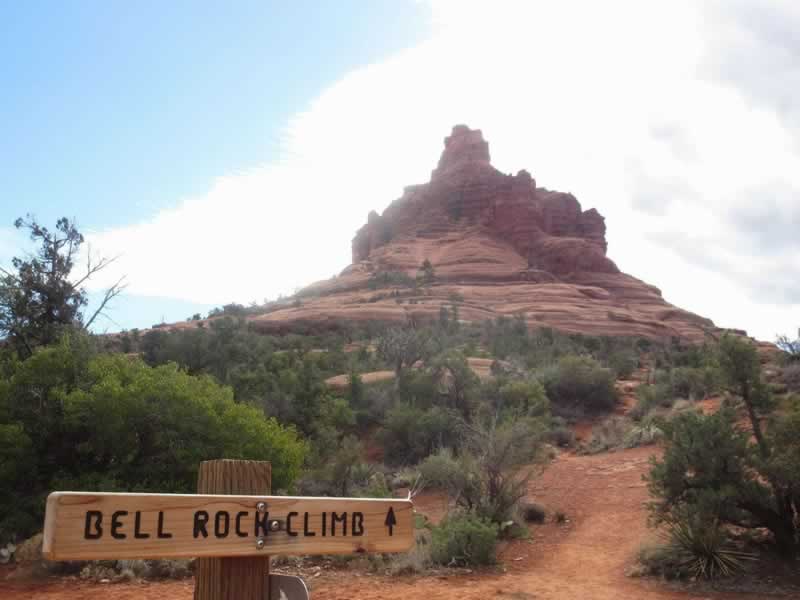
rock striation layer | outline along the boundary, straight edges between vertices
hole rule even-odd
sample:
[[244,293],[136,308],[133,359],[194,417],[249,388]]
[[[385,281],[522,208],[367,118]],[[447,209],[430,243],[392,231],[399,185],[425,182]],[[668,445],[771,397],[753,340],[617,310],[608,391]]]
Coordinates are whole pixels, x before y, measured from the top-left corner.
[[[409,186],[381,215],[373,211],[352,240],[352,263],[338,277],[311,285],[299,294],[300,302],[253,318],[253,326],[265,332],[286,332],[302,327],[314,329],[333,327],[344,321],[418,322],[438,318],[442,306],[457,306],[460,320],[479,321],[500,316],[522,315],[530,327],[552,327],[564,331],[600,335],[626,335],[659,338],[676,337],[696,342],[717,330],[711,321],[667,303],[657,288],[624,273],[606,256],[605,219],[594,207],[585,211],[574,195],[541,188],[527,170],[509,176],[491,166],[488,144],[480,131],[458,124],[444,141],[444,151],[427,184]],[[426,260],[434,267],[427,275],[420,268]]]

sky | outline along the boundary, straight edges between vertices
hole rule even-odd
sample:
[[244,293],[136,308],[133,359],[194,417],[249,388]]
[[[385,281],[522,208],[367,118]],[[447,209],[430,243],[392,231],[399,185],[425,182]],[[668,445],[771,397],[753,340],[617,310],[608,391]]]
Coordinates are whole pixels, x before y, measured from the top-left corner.
[[400,0],[314,2],[22,3],[0,7],[0,265],[25,244],[11,222],[28,211],[49,224],[62,215],[76,218],[94,253],[121,258],[92,284],[93,297],[123,273],[130,285],[100,329],[112,331],[180,319],[228,302],[262,302],[339,272],[350,262],[350,241],[370,210],[382,211],[409,184],[427,182],[451,127],[459,122],[484,131],[495,167],[509,174],[525,167],[543,187],[573,192],[585,208],[596,207],[606,218],[609,255],[622,270],[659,287],[667,301],[765,340],[800,328],[800,102],[800,4],[792,0],[632,2]]

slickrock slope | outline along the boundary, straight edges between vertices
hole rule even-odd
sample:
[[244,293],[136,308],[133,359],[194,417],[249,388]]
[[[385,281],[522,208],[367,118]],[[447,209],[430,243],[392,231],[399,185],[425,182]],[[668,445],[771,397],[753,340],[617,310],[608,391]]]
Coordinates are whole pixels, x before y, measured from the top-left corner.
[[[285,307],[253,318],[253,326],[265,332],[290,331],[300,326],[316,328],[333,327],[343,321],[381,320],[401,323],[438,318],[441,306],[458,306],[460,320],[481,321],[501,315],[523,315],[530,327],[548,326],[564,331],[603,335],[633,335],[654,338],[679,337],[689,341],[702,341],[705,333],[716,329],[711,321],[666,303],[657,288],[621,272],[606,255],[605,218],[595,209],[584,210],[573,195],[540,188],[527,170],[508,176],[491,166],[488,145],[481,132],[459,124],[445,140],[445,148],[429,183],[411,186],[380,215],[373,211],[352,242],[353,263],[336,278],[311,285],[300,293],[300,306]],[[420,276],[420,267],[426,259],[433,265],[435,278],[416,287],[409,281]]]

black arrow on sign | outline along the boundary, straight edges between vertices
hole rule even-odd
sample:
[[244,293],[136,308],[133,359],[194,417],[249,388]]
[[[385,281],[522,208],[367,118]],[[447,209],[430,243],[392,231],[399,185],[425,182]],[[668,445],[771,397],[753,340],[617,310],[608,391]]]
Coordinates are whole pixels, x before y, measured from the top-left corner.
[[397,523],[393,508],[394,507],[390,507],[385,520],[385,526],[387,526],[389,530],[389,535],[393,537],[393,528]]

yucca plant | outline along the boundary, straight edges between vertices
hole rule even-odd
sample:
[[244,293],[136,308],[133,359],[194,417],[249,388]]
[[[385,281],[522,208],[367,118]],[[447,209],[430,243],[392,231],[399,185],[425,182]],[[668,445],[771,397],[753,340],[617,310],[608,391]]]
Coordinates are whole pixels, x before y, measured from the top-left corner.
[[758,559],[754,554],[737,550],[730,547],[726,533],[715,518],[706,522],[696,518],[687,518],[672,523],[669,528],[668,535],[670,542],[685,557],[680,566],[695,578],[714,579],[731,576],[744,570],[746,561]]

